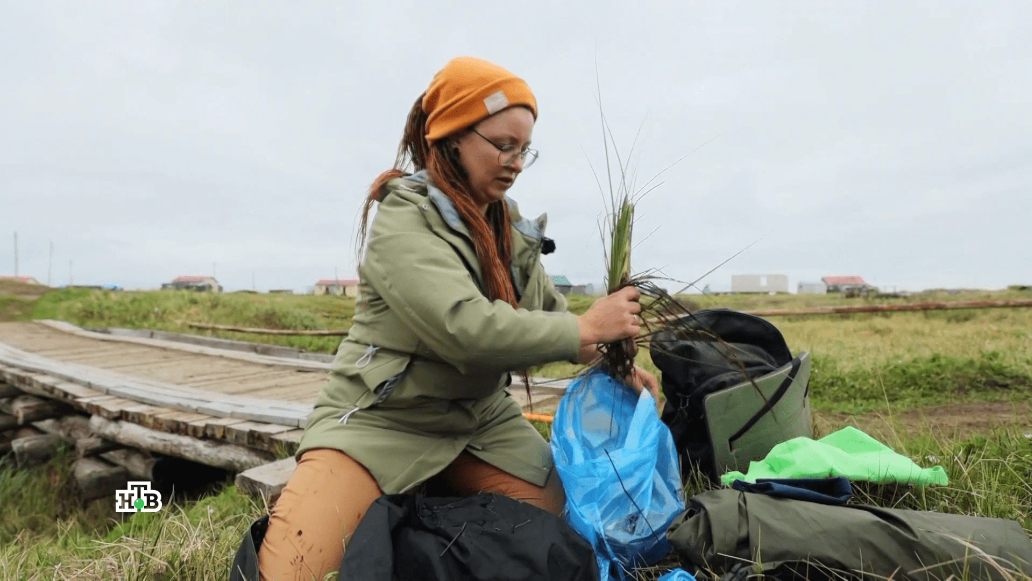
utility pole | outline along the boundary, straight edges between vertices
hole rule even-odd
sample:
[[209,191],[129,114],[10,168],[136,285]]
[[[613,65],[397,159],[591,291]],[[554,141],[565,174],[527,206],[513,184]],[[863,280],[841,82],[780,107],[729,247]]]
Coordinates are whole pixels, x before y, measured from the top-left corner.
[[17,277],[18,275],[18,250],[17,237],[17,233],[15,230],[14,235],[14,276]]
[[53,243],[54,242],[50,241],[50,247],[48,264],[47,287],[51,286],[52,261],[53,257]]

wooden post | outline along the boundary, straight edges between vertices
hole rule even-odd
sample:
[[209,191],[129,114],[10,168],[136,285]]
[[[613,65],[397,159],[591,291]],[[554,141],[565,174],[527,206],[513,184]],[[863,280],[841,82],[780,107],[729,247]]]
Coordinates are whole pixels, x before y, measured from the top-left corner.
[[97,437],[90,437],[75,440],[77,457],[80,458],[95,456],[102,453],[109,452],[123,448],[120,444]]
[[14,397],[22,394],[23,392],[17,388],[7,383],[0,381],[0,399]]
[[15,428],[19,425],[15,417],[4,413],[0,413],[0,432],[11,430]]
[[150,481],[155,481],[155,470],[158,460],[150,454],[146,452],[129,448],[122,449],[101,453],[100,457],[109,462],[124,468],[131,478]]
[[113,465],[95,458],[79,458],[73,465],[72,472],[75,483],[76,490],[80,500],[84,502],[93,499],[107,497],[114,499],[115,491],[124,488],[128,479],[128,472],[124,467]]
[[31,436],[14,440],[11,443],[16,465],[20,467],[26,467],[44,463],[53,457],[62,443],[61,437],[53,434],[47,434],[38,436]]
[[15,417],[19,425],[24,425],[29,423],[60,416],[69,412],[71,408],[65,404],[55,401],[42,399],[29,395],[21,395],[12,399],[0,400],[0,411]]

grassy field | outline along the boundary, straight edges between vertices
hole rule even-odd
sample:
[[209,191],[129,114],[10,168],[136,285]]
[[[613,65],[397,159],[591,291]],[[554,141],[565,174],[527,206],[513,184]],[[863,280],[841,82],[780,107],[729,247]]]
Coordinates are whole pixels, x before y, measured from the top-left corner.
[[[1032,383],[1032,308],[993,309],[770,318],[784,333],[793,351],[809,350],[814,357],[810,394],[819,436],[849,424],[859,427],[922,465],[942,464],[952,481],[946,487],[863,487],[862,500],[882,505],[1016,519],[1027,531],[1032,531]],[[246,525],[266,509],[240,494],[230,482],[200,498],[183,498],[167,504],[165,512],[120,518],[103,500],[83,507],[68,501],[68,457],[26,471],[0,467],[0,579],[222,579]],[[43,294],[9,286],[0,287],[0,321],[58,317],[85,326],[145,327],[199,333],[186,323],[203,322],[286,329],[347,328],[354,307],[350,300],[331,297],[249,294],[204,295],[186,292],[116,292],[65,288]],[[865,300],[826,296],[720,296],[690,297],[700,306],[748,309],[850,304]],[[276,337],[221,332],[218,336],[281,343],[316,351],[333,352],[338,341],[334,338]],[[903,300],[961,300],[1030,297],[1029,291],[935,293]],[[577,372],[574,366],[555,364],[534,370],[538,375],[563,376]],[[591,304],[589,297],[571,297],[571,311],[582,312]],[[653,579],[659,569],[641,571],[640,579]],[[647,353],[641,352],[640,362],[650,367]],[[699,492],[705,485],[693,484],[688,493]]]

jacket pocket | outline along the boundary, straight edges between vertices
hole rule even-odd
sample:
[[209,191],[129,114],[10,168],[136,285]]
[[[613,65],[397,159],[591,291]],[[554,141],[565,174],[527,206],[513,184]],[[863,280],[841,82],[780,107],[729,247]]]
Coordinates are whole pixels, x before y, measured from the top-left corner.
[[345,342],[338,351],[332,370],[354,383],[358,383],[365,388],[355,402],[354,407],[344,412],[339,421],[343,423],[356,411],[369,408],[384,402],[391,394],[395,386],[401,379],[407,370],[412,358],[411,354],[390,350],[374,345],[368,345],[352,342]]

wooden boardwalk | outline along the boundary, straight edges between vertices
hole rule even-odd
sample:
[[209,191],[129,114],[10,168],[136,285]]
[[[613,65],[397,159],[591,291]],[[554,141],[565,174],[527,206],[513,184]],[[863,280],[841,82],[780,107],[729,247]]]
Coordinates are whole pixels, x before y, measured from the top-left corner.
[[[96,436],[126,443],[140,439],[159,442],[150,449],[238,472],[295,452],[307,417],[326,379],[330,356],[303,353],[290,349],[167,333],[115,329],[108,333],[88,331],[59,321],[0,323],[0,381],[28,395],[60,401],[90,418],[90,424]],[[535,411],[552,411],[566,382],[534,387]],[[512,396],[524,405],[526,398],[522,385],[513,385]],[[225,454],[211,455],[204,448],[218,445]],[[17,393],[0,394],[0,399]]]

